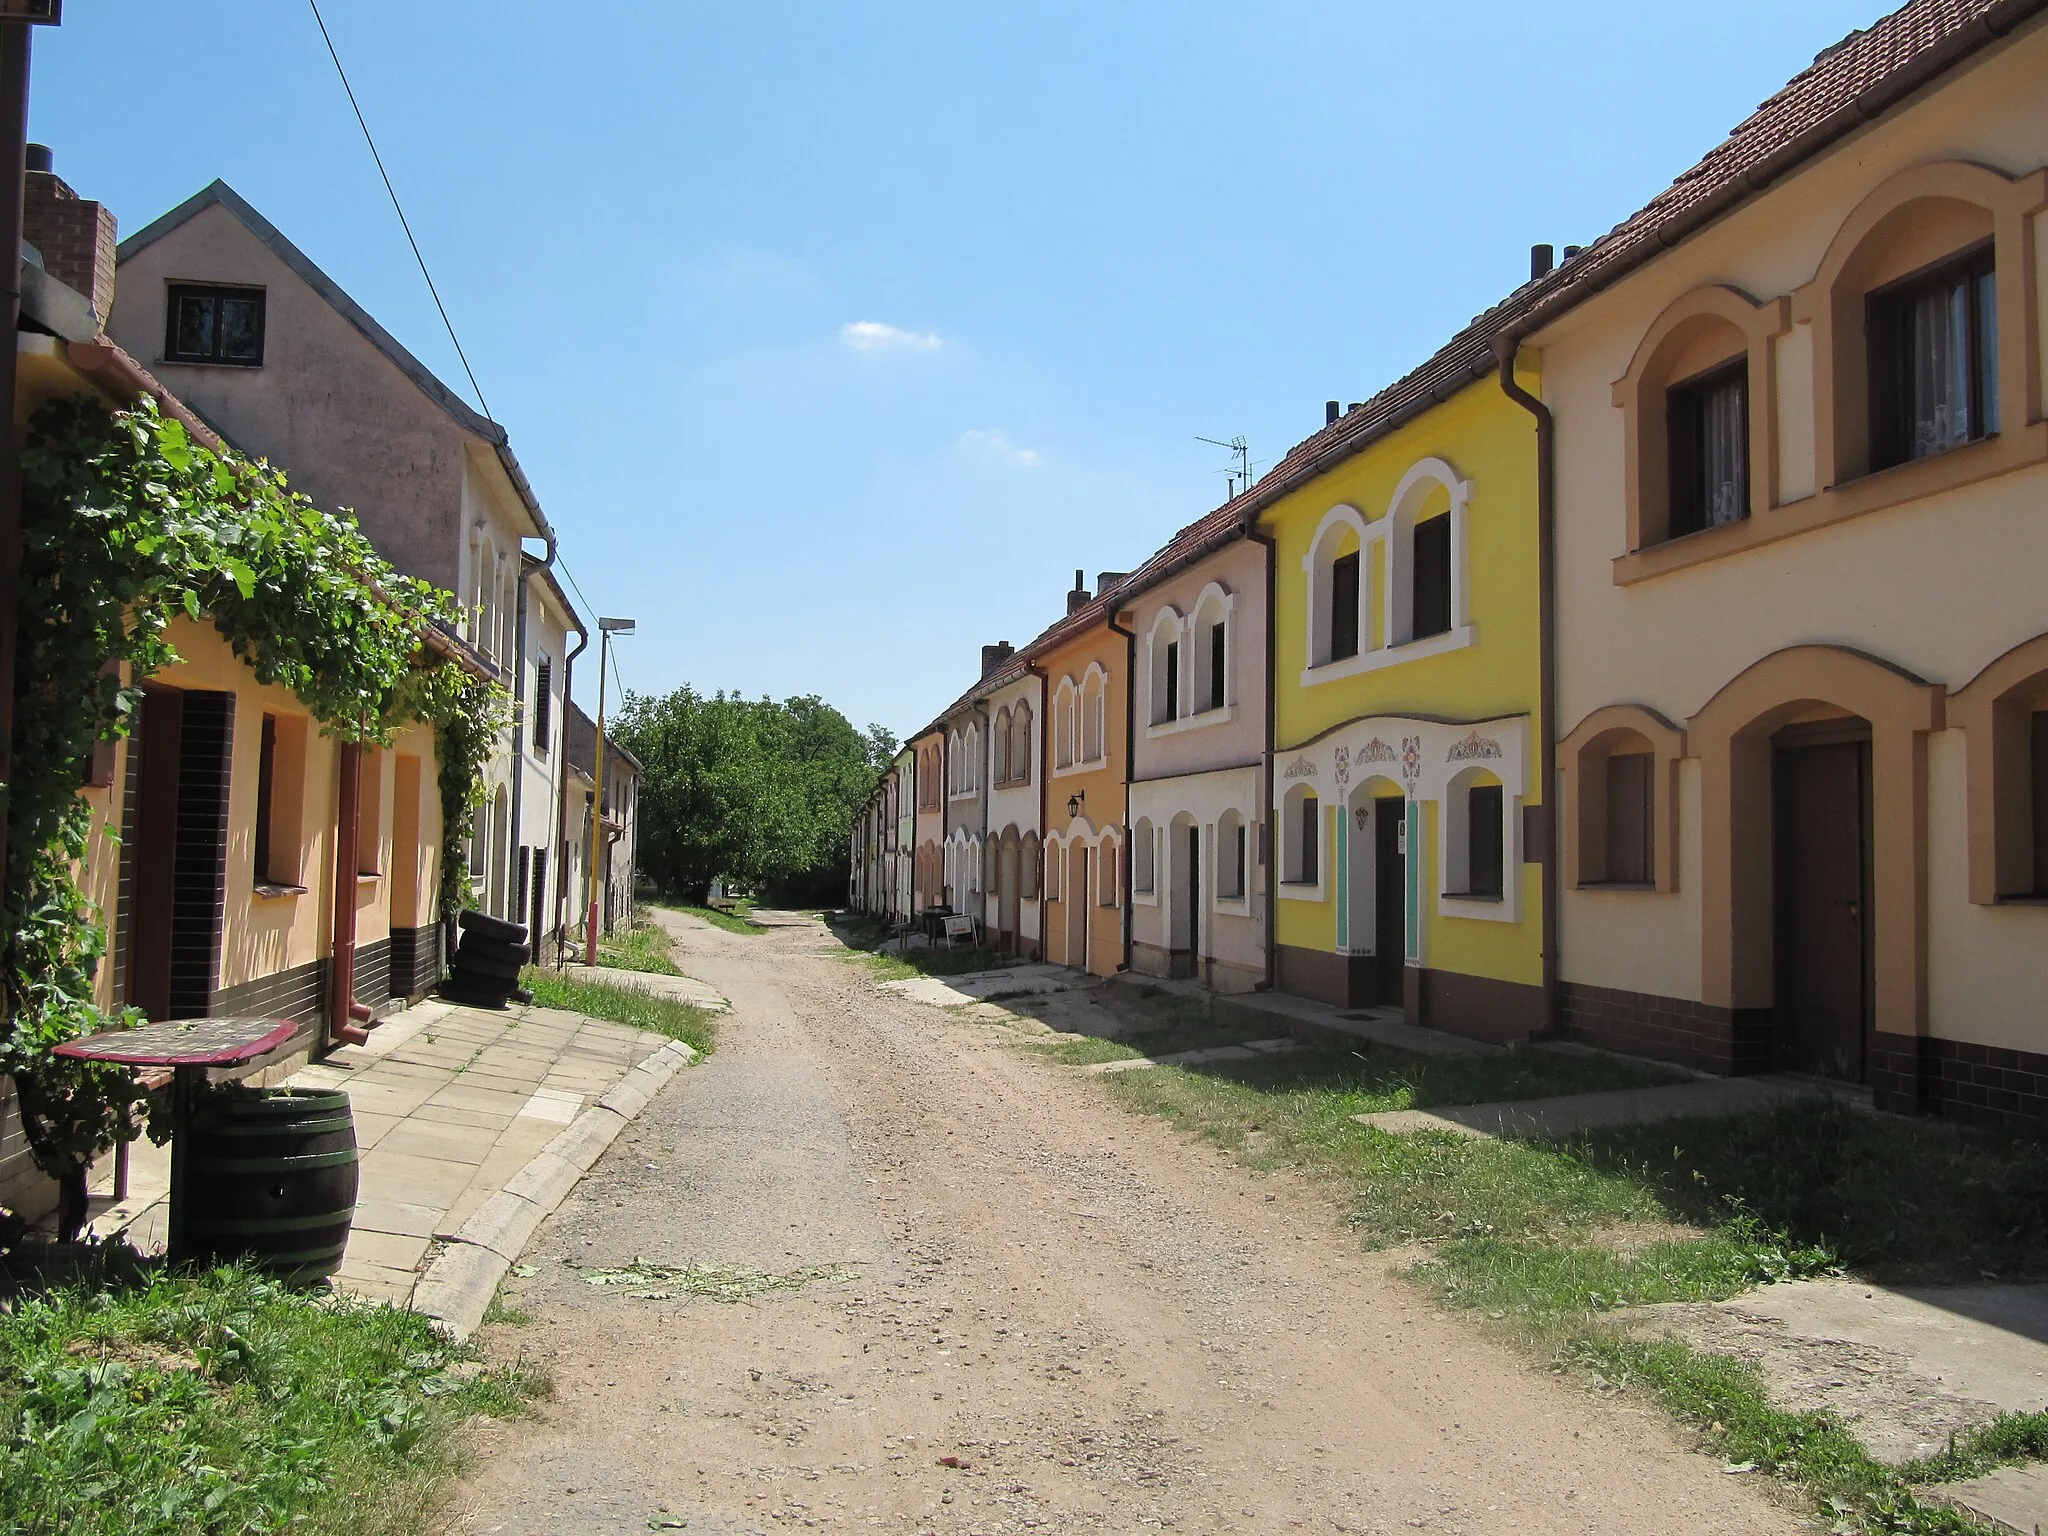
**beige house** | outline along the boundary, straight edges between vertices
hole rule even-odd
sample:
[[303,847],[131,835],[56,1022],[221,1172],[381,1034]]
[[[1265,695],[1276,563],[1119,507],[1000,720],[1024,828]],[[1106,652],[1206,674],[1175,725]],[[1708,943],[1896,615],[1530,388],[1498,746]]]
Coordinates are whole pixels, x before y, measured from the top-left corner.
[[[326,734],[289,689],[263,684],[209,622],[180,618],[167,633],[182,661],[149,677],[129,736],[96,752],[80,791],[94,817],[83,888],[101,912],[109,943],[95,983],[102,1009],[137,1008],[153,1019],[257,1014],[295,1022],[300,1032],[257,1071],[274,1070],[329,1042],[367,1014],[385,1014],[426,993],[442,974],[437,902],[443,837],[436,746],[430,727],[408,723],[384,749],[345,746]],[[113,289],[112,216],[41,169],[30,173],[30,245],[54,222],[46,263],[23,271],[23,325],[15,349],[20,419],[56,396],[93,395],[119,407],[147,394],[209,449],[223,446],[207,424],[97,328]],[[0,1078],[0,1205],[34,1219],[55,1206],[55,1188],[31,1163],[8,1081]],[[426,643],[481,673],[489,668],[458,641],[431,630]],[[99,240],[62,236],[97,228]]]
[[1508,339],[1540,354],[1543,399],[1553,420],[1563,878],[1562,1019],[1573,1037],[1723,1071],[1786,1069],[1870,1084],[1880,1105],[1992,1122],[2038,1120],[2048,1101],[2048,580],[2048,17],[2029,4],[1918,0],[1825,53],[1659,199],[1571,262],[1576,274]]
[[381,553],[402,571],[456,593],[464,606],[458,634],[495,668],[518,705],[518,718],[486,771],[488,798],[471,831],[467,853],[476,903],[495,916],[523,922],[552,905],[547,852],[554,842],[565,695],[567,635],[583,624],[555,585],[534,579],[552,563],[556,539],[500,425],[470,408],[232,187],[217,181],[119,244],[120,288],[107,331],[237,449],[289,467],[295,486],[324,508],[351,510]]
[[1131,968],[1152,975],[1192,978],[1222,991],[1249,991],[1268,982],[1266,863],[1262,858],[1268,731],[1266,646],[1268,546],[1247,536],[1246,519],[1235,502],[1185,528],[1135,572],[1120,599],[1120,621],[1134,636],[1132,771],[1129,786]]

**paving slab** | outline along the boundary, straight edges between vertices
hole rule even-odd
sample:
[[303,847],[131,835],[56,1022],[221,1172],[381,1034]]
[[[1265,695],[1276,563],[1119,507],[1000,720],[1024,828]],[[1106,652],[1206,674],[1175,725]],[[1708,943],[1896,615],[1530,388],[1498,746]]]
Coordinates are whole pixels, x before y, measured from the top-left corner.
[[[346,1091],[355,1110],[362,1170],[356,1220],[335,1284],[341,1291],[426,1312],[460,1335],[476,1327],[506,1267],[540,1220],[556,1207],[626,1123],[620,1112],[590,1108],[595,1097],[617,1092],[619,1110],[635,1114],[694,1053],[656,1034],[552,1009],[474,1010],[435,1000],[380,1025],[365,1046],[341,1048],[291,1076],[289,1085]],[[121,1232],[145,1251],[159,1251],[165,1242],[168,1154],[153,1148],[135,1155],[129,1199],[117,1208],[103,1192],[97,1236]],[[99,1182],[109,1191],[110,1158]]]
[[1985,1476],[1960,1483],[1933,1486],[1917,1490],[1924,1499],[1956,1509],[1979,1520],[2007,1536],[2039,1536],[2048,1529],[2048,1467],[2028,1466],[2001,1468]]
[[1877,1459],[1896,1464],[1943,1449],[1950,1434],[1992,1421],[1999,1413],[2048,1411],[2048,1285],[1993,1284],[1957,1287],[1889,1288],[1842,1277],[1767,1285],[1722,1302],[1636,1308],[1630,1325],[1644,1334],[1675,1334],[1701,1350],[1744,1358],[1760,1369],[1774,1402],[1790,1411],[1828,1412],[1850,1428]]
[[1554,1137],[1582,1130],[1687,1118],[1716,1117],[1748,1113],[1817,1096],[1818,1089],[1804,1082],[1751,1077],[1702,1079],[1681,1084],[1472,1105],[1375,1112],[1351,1117],[1357,1122],[1387,1132],[1445,1131],[1477,1139]]
[[996,998],[1035,996],[1070,991],[1099,984],[1099,979],[1071,968],[1046,964],[1030,964],[946,977],[924,976],[881,982],[880,988],[932,1006],[956,1007]]
[[1095,1075],[1112,1074],[1157,1067],[1191,1065],[1221,1061],[1244,1060],[1290,1052],[1300,1048],[1299,1043],[1290,1037],[1246,1042],[1224,1046],[1197,1049],[1151,1057],[1143,1057],[1092,1064],[1082,1067],[1081,1072]]
[[1423,1055],[1475,1055],[1497,1053],[1505,1047],[1407,1023],[1398,1008],[1345,1009],[1276,991],[1218,993],[1188,981],[1154,977],[1126,971],[1113,978],[1123,984],[1161,991],[1205,1002],[1219,1018],[1234,1015],[1254,1026],[1279,1027],[1306,1043],[1327,1043],[1356,1038]]

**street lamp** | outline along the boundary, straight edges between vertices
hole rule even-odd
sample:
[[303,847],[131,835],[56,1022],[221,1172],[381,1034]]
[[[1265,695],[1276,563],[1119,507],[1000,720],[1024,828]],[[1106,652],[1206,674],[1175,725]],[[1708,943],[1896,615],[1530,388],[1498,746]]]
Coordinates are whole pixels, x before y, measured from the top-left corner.
[[599,617],[601,635],[599,700],[595,734],[590,848],[587,873],[588,893],[585,964],[594,966],[597,962],[599,915],[598,859],[602,824],[602,802],[605,738],[604,722],[609,643],[614,634],[633,634],[636,628],[634,619]]
[[1067,807],[1070,818],[1078,817],[1085,802],[1085,792],[1078,792],[1069,798]]

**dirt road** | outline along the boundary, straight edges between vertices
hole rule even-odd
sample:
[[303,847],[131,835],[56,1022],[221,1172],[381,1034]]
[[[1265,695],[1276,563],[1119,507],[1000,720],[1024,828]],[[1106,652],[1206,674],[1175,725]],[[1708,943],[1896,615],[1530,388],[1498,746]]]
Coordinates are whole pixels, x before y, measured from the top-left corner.
[[[798,1528],[919,1532],[1791,1532],[1798,1524],[1754,1479],[1725,1476],[1656,1414],[1601,1399],[1518,1360],[1432,1308],[1343,1230],[1338,1208],[1295,1178],[1258,1175],[1112,1105],[1096,1081],[1029,1057],[984,1024],[877,991],[816,923],[788,916],[773,933],[744,937],[673,917],[683,966],[734,1000],[714,1057],[677,1078],[542,1229],[508,1295],[532,1320],[485,1331],[495,1354],[526,1354],[552,1371],[557,1392],[534,1418],[493,1431],[455,1505],[454,1528],[467,1533],[777,1532]],[[579,1269],[638,1260],[827,1275],[750,1300],[646,1299],[586,1284]]]

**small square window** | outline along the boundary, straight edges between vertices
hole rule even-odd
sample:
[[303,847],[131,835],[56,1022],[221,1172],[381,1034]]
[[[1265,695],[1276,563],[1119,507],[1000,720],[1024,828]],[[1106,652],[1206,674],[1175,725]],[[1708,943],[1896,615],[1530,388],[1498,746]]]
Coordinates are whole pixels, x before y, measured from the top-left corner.
[[262,289],[175,285],[170,289],[165,354],[166,361],[254,367],[262,365],[264,348],[266,295]]

